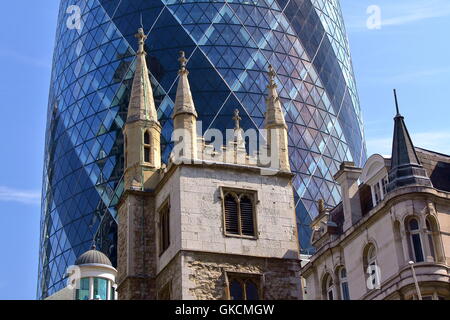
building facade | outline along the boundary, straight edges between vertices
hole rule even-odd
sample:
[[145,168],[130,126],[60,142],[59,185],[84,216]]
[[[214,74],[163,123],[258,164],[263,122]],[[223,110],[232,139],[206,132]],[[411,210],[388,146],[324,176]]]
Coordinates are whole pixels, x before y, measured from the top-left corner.
[[358,168],[352,163],[344,162],[335,177],[342,187],[343,202],[333,209],[327,209],[323,202],[319,203],[320,216],[312,223],[313,232],[312,243],[318,249],[301,271],[306,284],[307,298],[313,300],[450,300],[450,156],[414,147],[403,118],[397,110],[395,122],[392,157],[388,159],[377,154],[370,157],[363,169]]
[[185,50],[192,76],[190,82],[203,132],[211,128],[225,129],[232,126],[234,109],[239,109],[242,128],[260,130],[264,127],[265,72],[269,63],[278,71],[277,82],[286,117],[291,170],[296,175],[293,183],[300,243],[305,253],[310,251],[310,222],[318,213],[314,202],[321,197],[330,207],[340,202],[340,190],[332,178],[342,161],[352,161],[361,166],[366,158],[362,120],[345,31],[338,1],[297,0],[288,2],[282,0],[232,1],[175,1],[171,0],[131,1],[108,0],[76,1],[61,0],[48,111],[41,226],[38,297],[43,298],[62,288],[66,268],[95,241],[100,249],[110,257],[113,265],[117,265],[117,205],[123,190],[123,128],[126,118],[133,74],[136,67],[134,33],[142,25],[151,39],[147,48],[147,58],[158,116],[161,127],[162,159],[166,162],[172,149],[171,136],[173,129],[172,113],[174,106],[178,70],[171,60],[180,50]]
[[90,250],[84,253],[76,260],[74,265],[69,267],[67,271],[67,278],[66,287],[58,291],[45,299],[46,300],[116,300],[118,297],[116,289],[117,287],[116,283],[117,271],[113,266],[109,258],[103,253],[97,250],[94,244]]

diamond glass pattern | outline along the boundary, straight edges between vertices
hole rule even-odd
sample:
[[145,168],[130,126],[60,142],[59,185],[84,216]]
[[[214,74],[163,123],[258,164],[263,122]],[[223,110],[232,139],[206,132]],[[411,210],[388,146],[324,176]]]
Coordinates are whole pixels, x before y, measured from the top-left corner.
[[[340,202],[340,192],[332,178],[342,161],[348,160],[362,166],[366,158],[362,119],[346,35],[338,0],[65,0],[61,0],[49,99],[44,172],[40,246],[38,297],[43,298],[65,287],[65,269],[95,241],[99,249],[108,254],[115,265],[116,259],[117,224],[115,207],[122,192],[123,143],[122,130],[128,105],[136,45],[134,35],[140,26],[150,33],[147,48],[149,69],[162,130],[162,159],[167,160],[171,149],[170,138],[173,127],[171,117],[175,95],[178,65],[176,59],[179,50],[184,50],[189,59],[190,81],[194,99],[204,131],[210,128],[231,129],[233,109],[240,109],[243,129],[263,127],[268,63],[272,64],[278,73],[277,80],[289,130],[289,145],[292,169],[295,173],[294,188],[300,243],[304,253],[311,253],[309,223],[317,215],[316,202],[321,197],[330,207]],[[68,28],[71,15],[68,11],[70,5],[80,6],[80,29]]]

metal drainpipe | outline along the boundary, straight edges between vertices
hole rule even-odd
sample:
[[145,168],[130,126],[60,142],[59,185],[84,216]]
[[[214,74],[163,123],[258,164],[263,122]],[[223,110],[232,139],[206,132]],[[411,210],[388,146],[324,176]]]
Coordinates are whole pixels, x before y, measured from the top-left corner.
[[413,261],[409,261],[409,263],[411,268],[414,281],[418,297],[418,300],[422,300],[422,297],[420,289],[416,275],[414,267],[414,263]]

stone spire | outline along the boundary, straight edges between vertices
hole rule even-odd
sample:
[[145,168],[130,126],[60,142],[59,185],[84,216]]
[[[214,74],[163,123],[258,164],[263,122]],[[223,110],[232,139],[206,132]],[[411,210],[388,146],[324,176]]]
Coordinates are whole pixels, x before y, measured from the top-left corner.
[[426,171],[421,164],[410,136],[405,123],[404,118],[400,113],[396,90],[394,90],[394,94],[397,114],[394,119],[394,132],[392,150],[391,169],[389,175],[390,184],[389,185],[389,190],[394,190],[395,188],[410,185],[418,185],[431,186],[431,181],[427,176]]
[[277,157],[278,165],[278,170],[283,171],[290,172],[290,165],[288,147],[288,131],[277,90],[277,86],[275,82],[276,72],[270,64],[268,71],[269,78],[268,95],[266,101],[265,128],[267,131],[267,140],[272,160],[273,162]]
[[180,62],[179,79],[174,106],[173,118],[174,130],[172,137],[174,143],[174,147],[172,153],[174,161],[176,162],[180,160],[185,161],[194,160],[197,156],[197,118],[198,116],[194,104],[188,79],[189,72],[186,68],[187,60],[183,51],[180,51],[180,58],[177,60]]
[[145,41],[147,38],[142,28],[139,28],[138,32],[135,36],[138,40],[139,47],[136,56],[136,69],[133,81],[127,118],[127,122],[131,122],[141,120],[145,120],[158,122],[157,114],[153,96],[151,83],[149,78],[147,65],[146,62],[146,53],[144,47]]
[[161,166],[160,138],[161,132],[161,127],[158,121],[154,100],[145,57],[144,43],[147,38],[141,27],[136,35],[139,45],[136,56],[136,69],[133,81],[131,94],[127,118],[123,131],[124,135],[124,146],[125,164],[124,173],[125,189],[142,190],[153,187],[152,182],[156,172]]
[[280,101],[277,90],[277,86],[275,82],[276,72],[270,64],[268,73],[269,77],[268,94],[266,101],[267,108],[265,117],[266,119],[265,125],[266,129],[277,127],[283,127],[287,128],[285,120]]
[[174,108],[173,118],[180,114],[192,114],[197,118],[198,116],[194,104],[192,96],[188,79],[189,72],[186,67],[188,60],[187,60],[183,51],[180,51],[180,57],[178,61],[180,62],[179,79],[176,95],[175,103]]

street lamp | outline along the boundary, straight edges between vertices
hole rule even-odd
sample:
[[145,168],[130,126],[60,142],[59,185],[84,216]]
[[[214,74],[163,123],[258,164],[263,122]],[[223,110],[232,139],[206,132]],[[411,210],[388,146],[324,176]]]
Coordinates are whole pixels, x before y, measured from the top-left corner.
[[414,281],[418,297],[418,300],[422,300],[422,297],[420,289],[416,275],[414,267],[414,261],[409,261],[409,264],[411,268]]

